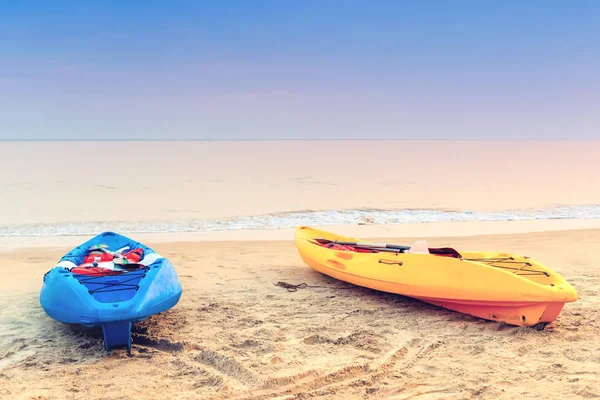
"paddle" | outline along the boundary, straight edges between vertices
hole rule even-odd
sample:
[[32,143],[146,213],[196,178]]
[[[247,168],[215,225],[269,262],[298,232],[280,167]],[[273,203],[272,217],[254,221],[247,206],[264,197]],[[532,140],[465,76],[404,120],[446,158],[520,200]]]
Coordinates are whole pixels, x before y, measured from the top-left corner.
[[314,240],[321,244],[327,244],[331,243],[334,244],[345,245],[377,250],[382,251],[404,252],[410,249],[410,246],[405,246],[385,244],[374,243],[362,242],[356,242],[336,241],[320,238],[316,238],[312,240]]

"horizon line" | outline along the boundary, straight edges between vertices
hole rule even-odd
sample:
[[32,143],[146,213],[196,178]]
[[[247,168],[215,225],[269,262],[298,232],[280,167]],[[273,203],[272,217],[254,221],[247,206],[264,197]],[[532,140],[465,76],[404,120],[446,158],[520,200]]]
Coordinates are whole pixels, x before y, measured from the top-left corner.
[[45,139],[41,138],[37,139],[31,138],[25,139],[5,138],[0,138],[0,142],[269,142],[280,141],[284,142],[301,141],[598,141],[600,138],[229,138],[225,139],[211,138],[188,138],[160,139],[150,138],[146,139],[134,138],[81,138],[77,139],[73,138],[49,138]]

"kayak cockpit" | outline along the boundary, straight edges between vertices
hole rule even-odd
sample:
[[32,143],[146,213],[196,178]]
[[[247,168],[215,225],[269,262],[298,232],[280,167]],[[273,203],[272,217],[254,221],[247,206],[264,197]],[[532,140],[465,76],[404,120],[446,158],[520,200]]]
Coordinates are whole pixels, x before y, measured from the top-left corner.
[[338,250],[365,253],[380,253],[384,252],[422,254],[429,254],[437,256],[456,258],[460,259],[462,256],[457,250],[448,247],[438,248],[429,248],[425,241],[418,241],[410,246],[394,246],[379,244],[375,244],[364,242],[352,242],[332,241],[324,239],[311,239],[310,242],[316,245],[334,250]]

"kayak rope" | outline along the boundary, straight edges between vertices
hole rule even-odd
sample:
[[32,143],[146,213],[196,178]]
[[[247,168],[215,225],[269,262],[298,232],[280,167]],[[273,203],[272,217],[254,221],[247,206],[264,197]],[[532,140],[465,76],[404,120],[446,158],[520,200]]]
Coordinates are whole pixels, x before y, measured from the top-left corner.
[[399,261],[388,261],[380,260],[377,262],[381,264],[392,265],[397,265],[402,266],[403,264],[403,262]]
[[[527,261],[518,261],[511,257],[507,257],[505,258],[485,258],[463,259],[467,261],[480,262],[487,264],[492,267],[504,269],[513,270],[519,272],[529,272],[525,274],[515,273],[515,275],[524,276],[543,275],[549,277],[550,275],[546,271],[533,269],[525,269],[534,265]],[[515,264],[522,266],[519,268],[502,265],[495,265],[498,264]]]
[[279,281],[281,282],[273,283],[276,286],[282,287],[286,289],[287,289],[288,292],[295,292],[299,289],[301,289],[309,287],[306,283],[301,283],[297,285]]
[[295,292],[299,289],[310,288],[323,288],[343,290],[344,289],[354,289],[350,287],[337,287],[325,286],[313,285],[309,285],[305,283],[296,284],[292,284],[285,282],[280,282],[282,281],[275,283],[273,283],[273,285],[287,289],[288,292]]
[[[78,279],[81,284],[89,283],[93,284],[104,285],[87,291],[91,294],[98,293],[119,291],[136,289],[136,292],[139,288],[139,285],[129,283],[139,278],[140,280],[144,278],[149,268],[146,267],[137,271],[127,272],[123,274],[119,275],[93,276],[83,275]],[[115,276],[124,277],[125,275],[128,279],[118,282],[102,282],[100,279]]]

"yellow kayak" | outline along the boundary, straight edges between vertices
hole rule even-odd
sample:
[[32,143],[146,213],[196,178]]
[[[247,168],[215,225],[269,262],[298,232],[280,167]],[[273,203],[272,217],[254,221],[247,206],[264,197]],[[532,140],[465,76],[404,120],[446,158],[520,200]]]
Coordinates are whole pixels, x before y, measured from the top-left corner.
[[400,246],[372,243],[303,226],[296,230],[295,243],[304,262],[314,269],[334,278],[360,286],[415,298],[441,307],[482,318],[519,326],[533,326],[540,330],[556,319],[566,302],[575,302],[579,297],[571,285],[553,270],[527,257],[498,252],[459,252],[450,248],[435,249],[427,247],[423,240],[411,246]]

